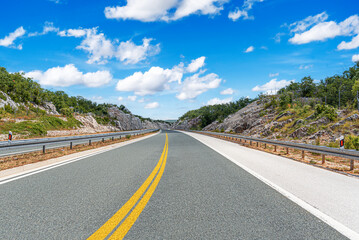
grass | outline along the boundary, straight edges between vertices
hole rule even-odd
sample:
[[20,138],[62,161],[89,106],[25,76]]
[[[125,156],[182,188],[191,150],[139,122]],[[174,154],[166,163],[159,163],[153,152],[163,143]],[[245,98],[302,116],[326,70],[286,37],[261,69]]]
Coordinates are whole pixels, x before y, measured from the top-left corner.
[[31,136],[45,136],[49,130],[59,130],[70,129],[81,126],[81,122],[80,122],[73,117],[68,117],[66,121],[54,116],[48,116],[44,115],[33,120],[26,120],[21,122],[9,121],[4,122],[0,124],[0,131],[2,134],[6,134],[11,131],[15,134],[19,134]]

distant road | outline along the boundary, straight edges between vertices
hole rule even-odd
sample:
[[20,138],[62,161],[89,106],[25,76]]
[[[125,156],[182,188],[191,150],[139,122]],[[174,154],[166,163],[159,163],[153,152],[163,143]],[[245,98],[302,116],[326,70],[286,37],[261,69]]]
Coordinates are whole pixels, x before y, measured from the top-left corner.
[[342,234],[249,173],[191,136],[175,131],[165,131],[144,140],[74,162],[11,181],[0,179],[0,239],[98,239],[119,239],[123,238],[128,239],[347,239]]

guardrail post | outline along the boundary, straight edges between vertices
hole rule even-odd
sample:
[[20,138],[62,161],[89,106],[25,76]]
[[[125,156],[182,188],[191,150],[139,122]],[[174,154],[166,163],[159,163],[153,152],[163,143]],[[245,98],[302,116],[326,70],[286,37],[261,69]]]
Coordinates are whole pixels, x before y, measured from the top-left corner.
[[112,137],[112,141],[114,141],[114,137]]
[[274,152],[276,152],[276,150],[277,146],[275,144],[274,146]]
[[43,154],[45,154],[46,150],[46,148],[44,144],[43,146]]
[[264,147],[266,150],[266,144],[265,142]]
[[350,161],[350,171],[354,170],[354,161],[352,158]]
[[289,153],[289,149],[290,148],[286,147],[286,152],[287,156]]
[[91,146],[91,138],[89,141],[89,145]]
[[74,148],[73,147],[73,145],[71,141],[70,143],[70,149]]
[[257,147],[259,146],[259,142],[256,143]]
[[102,142],[104,142],[104,138],[102,138]]
[[326,155],[322,154],[322,164],[325,164],[325,156]]
[[252,141],[250,141],[250,147],[252,145]]
[[306,151],[302,150],[302,160],[304,160],[305,156],[305,152]]

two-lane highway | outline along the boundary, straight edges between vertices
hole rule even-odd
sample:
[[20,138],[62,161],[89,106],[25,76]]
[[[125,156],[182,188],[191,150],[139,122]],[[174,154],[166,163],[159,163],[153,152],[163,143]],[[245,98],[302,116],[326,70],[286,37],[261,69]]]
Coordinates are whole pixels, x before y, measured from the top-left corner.
[[221,155],[190,136],[176,131],[166,131],[147,139],[68,164],[12,181],[0,182],[0,239],[88,239],[167,239],[346,239],[340,233]]

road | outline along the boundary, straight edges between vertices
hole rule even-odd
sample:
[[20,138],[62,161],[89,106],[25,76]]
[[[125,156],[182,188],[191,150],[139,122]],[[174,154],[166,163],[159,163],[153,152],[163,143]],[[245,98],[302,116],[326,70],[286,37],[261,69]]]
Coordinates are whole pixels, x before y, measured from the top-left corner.
[[105,239],[119,239],[123,237],[127,239],[346,239],[342,234],[226,158],[194,138],[180,132],[166,131],[144,140],[74,162],[34,174],[12,181],[0,182],[0,239]]
[[[37,151],[42,151],[45,144],[46,149],[51,149],[55,148],[68,147],[72,141],[73,146],[81,144],[88,144],[90,138],[92,142],[102,141],[102,138],[107,139],[111,138],[113,136],[116,138],[123,137],[129,134],[136,134],[144,132],[148,132],[152,130],[133,130],[135,131],[130,131],[114,133],[110,133],[90,135],[77,136],[65,137],[43,138],[38,139],[18,140],[13,141],[10,143],[7,141],[0,141],[0,157],[2,157],[26,153]],[[49,139],[49,142],[43,142]],[[19,145],[21,144],[27,144],[25,145]]]

